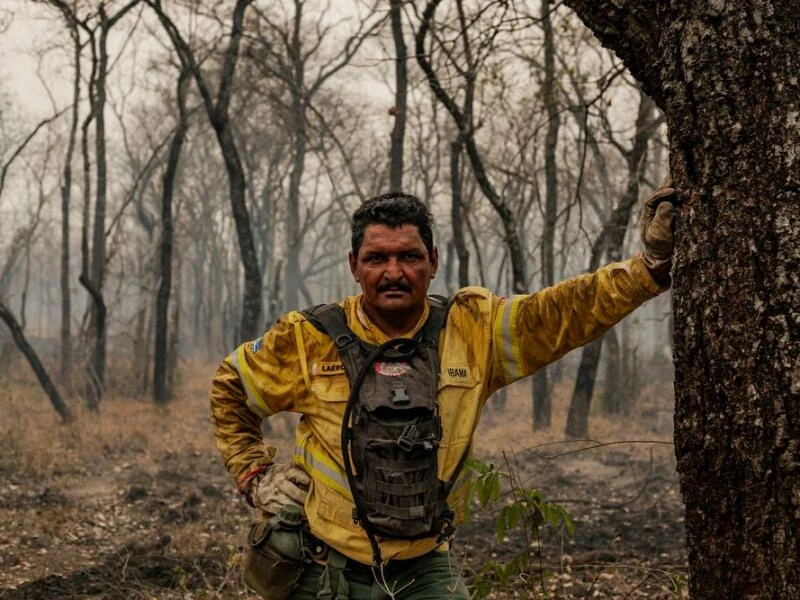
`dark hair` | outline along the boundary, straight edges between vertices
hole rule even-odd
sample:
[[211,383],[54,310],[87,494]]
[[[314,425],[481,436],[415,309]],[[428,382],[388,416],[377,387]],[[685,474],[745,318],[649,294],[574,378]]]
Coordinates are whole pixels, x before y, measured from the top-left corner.
[[408,224],[415,225],[430,256],[433,251],[432,216],[426,205],[416,196],[399,192],[389,192],[367,199],[352,215],[352,234],[351,238],[353,255],[357,257],[367,226],[373,224],[381,224],[393,227],[398,227]]

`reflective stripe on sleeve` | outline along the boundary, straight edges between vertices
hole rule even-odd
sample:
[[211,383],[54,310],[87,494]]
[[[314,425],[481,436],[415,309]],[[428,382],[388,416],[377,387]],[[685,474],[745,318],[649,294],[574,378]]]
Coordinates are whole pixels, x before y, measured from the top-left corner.
[[520,378],[523,371],[519,345],[516,341],[517,337],[517,315],[521,299],[527,296],[521,295],[515,295],[508,298],[503,304],[501,313],[495,320],[495,338],[500,349],[502,367],[507,384]]
[[295,447],[295,458],[305,469],[310,474],[312,478],[320,481],[326,486],[336,491],[345,497],[352,500],[352,496],[345,471],[334,461],[321,450],[314,452],[309,449],[306,445]]
[[299,360],[304,381],[309,390],[311,387],[311,382],[309,377],[305,346],[300,323],[296,322],[293,327],[298,353]]
[[247,397],[247,404],[249,408],[263,419],[273,414],[260,395],[250,376],[249,369],[246,364],[245,359],[245,345],[243,344],[229,356],[230,363],[239,375],[241,381]]

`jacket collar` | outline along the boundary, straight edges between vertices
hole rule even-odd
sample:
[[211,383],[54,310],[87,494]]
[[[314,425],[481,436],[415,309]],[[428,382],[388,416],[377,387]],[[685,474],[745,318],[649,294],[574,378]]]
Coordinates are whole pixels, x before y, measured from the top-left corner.
[[[360,295],[348,297],[345,302],[348,324],[351,329],[358,337],[367,342],[377,345],[384,343],[390,339],[380,328],[371,321],[362,307],[363,295],[359,294]],[[420,330],[429,316],[430,308],[428,300],[426,298],[424,309],[420,318],[414,327],[402,337],[414,337]]]

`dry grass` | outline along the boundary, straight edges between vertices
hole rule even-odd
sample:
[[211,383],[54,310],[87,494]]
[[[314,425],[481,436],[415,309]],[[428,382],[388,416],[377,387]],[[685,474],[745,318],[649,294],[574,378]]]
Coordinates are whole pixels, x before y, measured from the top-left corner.
[[251,515],[237,495],[215,448],[208,415],[208,386],[217,364],[191,364],[186,370],[181,390],[167,407],[158,407],[149,399],[110,395],[103,400],[99,414],[89,413],[76,399],[69,402],[76,416],[73,424],[63,425],[24,363],[0,380],[0,443],[4,448],[0,461],[0,589],[33,581],[21,593],[26,598],[72,597],[145,598],[187,597],[187,589],[206,589],[205,598],[237,597],[243,589],[232,561]]
[[[84,468],[98,462],[99,457],[176,452],[217,456],[208,419],[208,388],[217,363],[191,363],[184,368],[182,385],[175,398],[166,408],[157,407],[149,398],[105,397],[99,414],[89,413],[76,399],[69,402],[77,418],[72,425],[63,426],[25,365],[9,370],[15,375],[0,383],[0,415],[0,442],[5,450],[0,456],[0,470],[21,472],[36,477],[73,468]],[[561,383],[554,389],[552,427],[535,433],[532,428],[530,385],[524,382],[511,387],[504,413],[499,415],[491,400],[476,434],[474,451],[478,455],[495,455],[504,452],[515,455],[533,450],[547,455],[592,444],[566,440],[564,433],[572,383]],[[641,393],[633,414],[622,417],[602,415],[595,410],[590,419],[590,438],[601,443],[618,443],[626,440],[672,442],[672,389],[664,384],[649,386]],[[277,441],[288,446],[291,424],[278,418],[276,427]],[[639,457],[651,452],[652,444],[634,443],[619,449]]]
[[[82,592],[89,583],[106,586],[98,598],[153,598],[196,597],[186,590],[202,590],[207,598],[249,597],[241,584],[237,563],[238,550],[251,515],[238,498],[217,454],[208,417],[208,388],[217,363],[184,364],[180,391],[166,408],[156,407],[150,399],[108,395],[98,415],[87,412],[76,399],[69,402],[77,417],[72,425],[63,426],[24,363],[19,363],[0,376],[0,443],[5,451],[0,456],[0,538],[6,536],[10,545],[0,544],[0,555],[11,547],[22,562],[0,563],[0,587],[39,580],[51,574],[61,574],[57,589]],[[529,384],[512,387],[502,416],[491,403],[476,434],[474,453],[481,458],[533,456],[547,463],[551,456],[593,444],[565,440],[563,434],[571,387],[565,383],[556,388],[553,400],[553,426],[547,431],[532,432]],[[622,419],[593,414],[590,420],[591,438],[603,443],[634,440],[671,441],[671,389],[653,385],[641,394],[635,413]],[[637,460],[652,458],[655,451],[666,463],[673,454],[669,444],[626,443],[586,450],[598,475],[598,453],[617,451]],[[289,458],[292,418],[275,418],[272,442],[279,446],[279,456]],[[480,536],[492,536],[493,524],[487,520],[486,529]],[[60,564],[53,558],[60,553],[66,557]],[[583,487],[568,493],[583,494]]]
[[529,382],[521,382],[509,388],[504,414],[497,414],[491,399],[475,437],[475,453],[479,456],[497,456],[503,452],[515,456],[533,453],[544,457],[603,444],[598,449],[604,448],[625,453],[636,459],[648,458],[654,453],[672,455],[672,430],[673,396],[671,386],[663,384],[653,384],[642,391],[631,414],[627,415],[605,415],[593,409],[589,421],[589,440],[570,440],[564,435],[573,382],[558,383],[553,392],[552,427],[541,431],[533,431],[532,410]]
[[69,425],[62,424],[36,383],[23,370],[6,382],[0,395],[0,411],[4,416],[0,430],[0,440],[6,450],[0,457],[0,468],[21,472],[35,478],[70,469],[85,469],[115,457],[172,452],[189,453],[216,453],[208,418],[208,386],[216,365],[198,364],[191,367],[192,375],[170,404],[162,409],[146,398],[135,399],[116,396],[105,397],[101,405],[99,414],[89,412],[74,398],[69,404],[75,415],[75,422]]

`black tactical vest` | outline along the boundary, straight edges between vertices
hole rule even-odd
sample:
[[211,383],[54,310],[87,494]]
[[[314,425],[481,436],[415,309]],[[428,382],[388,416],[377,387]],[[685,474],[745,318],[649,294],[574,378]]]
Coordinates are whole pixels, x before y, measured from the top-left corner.
[[302,312],[315,327],[333,339],[350,383],[350,392],[343,419],[341,443],[345,470],[355,505],[353,518],[364,528],[370,540],[376,565],[382,562],[376,538],[415,539],[437,536],[443,539],[451,535],[453,514],[447,504],[447,498],[464,462],[463,458],[447,483],[438,479],[437,452],[442,435],[437,399],[439,365],[438,354],[439,333],[446,323],[447,303],[443,297],[431,296],[429,318],[415,337],[393,339],[377,347],[358,338],[348,326],[343,308],[336,304],[320,305]]

